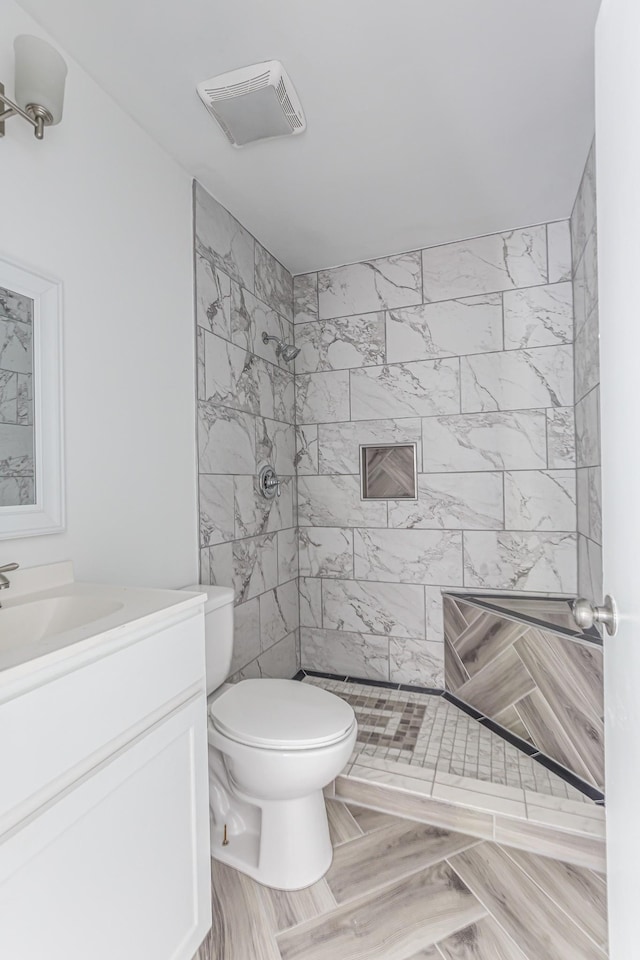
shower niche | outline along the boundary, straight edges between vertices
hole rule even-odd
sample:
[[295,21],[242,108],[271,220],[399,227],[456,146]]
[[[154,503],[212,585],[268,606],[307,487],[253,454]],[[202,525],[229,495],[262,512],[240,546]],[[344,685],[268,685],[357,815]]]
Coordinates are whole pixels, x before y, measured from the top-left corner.
[[413,443],[391,444],[361,445],[360,452],[361,497],[365,500],[377,500],[396,499],[417,500],[417,445]]

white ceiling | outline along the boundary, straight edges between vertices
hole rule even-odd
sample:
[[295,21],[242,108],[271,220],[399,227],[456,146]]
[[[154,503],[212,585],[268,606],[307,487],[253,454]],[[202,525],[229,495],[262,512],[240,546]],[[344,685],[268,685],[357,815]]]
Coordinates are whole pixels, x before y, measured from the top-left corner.
[[[593,132],[593,31],[600,0],[225,0],[23,0],[22,4],[148,132],[227,207],[294,273],[568,216]],[[195,83],[230,69],[271,58],[284,62],[306,111],[308,129],[302,136],[258,143],[237,150],[230,146],[197,97]]]

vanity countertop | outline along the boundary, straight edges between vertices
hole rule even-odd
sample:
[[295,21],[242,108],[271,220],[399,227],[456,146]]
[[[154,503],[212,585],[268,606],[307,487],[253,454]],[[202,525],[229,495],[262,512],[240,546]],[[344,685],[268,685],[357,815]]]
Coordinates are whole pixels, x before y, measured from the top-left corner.
[[54,674],[59,674],[106,655],[165,625],[195,614],[202,606],[205,598],[203,594],[174,590],[131,587],[75,581],[71,562],[64,562],[19,570],[11,575],[11,586],[0,594],[0,699],[14,695],[26,684],[46,682]]

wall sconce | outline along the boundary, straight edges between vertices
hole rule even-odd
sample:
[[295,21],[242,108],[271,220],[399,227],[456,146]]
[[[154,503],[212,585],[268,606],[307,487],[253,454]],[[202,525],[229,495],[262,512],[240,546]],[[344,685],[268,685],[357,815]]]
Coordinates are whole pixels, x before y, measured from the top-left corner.
[[4,95],[4,86],[0,82],[0,102],[7,106],[0,114],[0,137],[4,136],[4,121],[13,116],[20,116],[33,126],[36,139],[42,140],[44,135],[44,127],[57,124],[61,121],[67,67],[63,58],[54,48],[44,41],[36,37],[28,35],[20,35],[14,39],[15,63],[15,103]]

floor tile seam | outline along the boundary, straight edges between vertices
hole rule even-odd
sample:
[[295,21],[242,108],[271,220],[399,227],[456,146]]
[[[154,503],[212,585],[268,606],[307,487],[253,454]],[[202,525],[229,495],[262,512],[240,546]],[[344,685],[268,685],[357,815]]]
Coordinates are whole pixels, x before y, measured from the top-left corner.
[[[606,843],[606,835],[587,829],[582,829],[575,826],[569,826],[544,822],[527,817],[524,822],[531,826],[546,830],[553,834],[586,840],[596,840],[604,844]],[[566,816],[573,816],[571,813]],[[594,821],[596,824],[600,821]],[[583,818],[588,820],[590,818]]]
[[[417,779],[426,782],[428,778],[417,775],[417,770],[425,771],[432,774],[431,778],[432,782],[435,779],[436,767],[429,764],[422,765],[402,763],[398,761],[392,761],[393,763],[403,767],[406,773],[400,773],[400,771],[388,771],[398,773],[398,775],[406,776],[410,779]],[[357,763],[359,757],[370,758],[383,762],[388,758],[374,755],[360,751],[353,762]],[[370,765],[363,761],[361,765],[366,766]]]
[[[352,837],[332,843],[334,851],[347,845],[351,843],[356,840],[359,840],[368,835],[368,833],[364,833],[358,825],[357,827],[360,832],[358,836]],[[346,807],[346,802],[342,805]],[[338,800],[334,802],[343,802]]]
[[[323,878],[326,889],[326,894],[334,905],[327,910],[322,910],[316,913],[315,917],[309,917],[305,920],[300,920],[289,927],[284,927],[272,935],[275,941],[281,934],[293,932],[306,923],[315,923],[323,917],[330,917],[333,912],[337,910],[340,905],[334,896],[332,891],[324,876]],[[248,956],[245,960],[251,960]],[[215,956],[212,960],[216,960]]]
[[[430,820],[426,820],[426,814],[412,816],[406,813],[400,816],[396,813],[390,813],[389,807],[373,803],[365,804],[361,801],[355,801],[350,798],[345,798],[343,802],[361,806],[365,809],[390,816],[395,816],[408,821],[439,827],[439,824],[435,824]],[[486,842],[487,838],[484,836],[476,836],[477,842]],[[451,806],[442,801],[436,801],[437,804],[446,808]],[[451,830],[451,826],[444,826],[440,829]],[[378,784],[373,784],[374,787],[379,789],[382,786]],[[472,836],[468,827],[465,834]],[[422,799],[433,800],[430,796]],[[354,781],[354,783],[361,783],[362,781]],[[369,780],[363,782],[370,784]]]
[[[398,793],[416,800],[426,800],[446,808],[464,813],[476,814],[492,818],[492,837],[495,839],[498,818],[514,826],[530,825],[547,831],[549,835],[549,842],[565,839],[596,840],[604,844],[605,839],[597,834],[587,831],[557,826],[553,824],[540,823],[522,817],[518,817],[505,813],[500,810],[493,811],[478,807],[464,806],[454,801],[446,800],[420,792],[413,792],[403,785],[396,785],[367,780],[362,781],[350,774],[343,774],[346,780],[351,780],[355,783],[365,783],[370,784],[386,793],[392,794]],[[392,816],[399,816],[395,814],[389,814],[389,809],[382,809],[378,807],[369,806],[365,809],[374,809],[381,813],[386,813]],[[399,819],[410,820],[415,818],[400,815]],[[376,771],[376,767],[367,767],[368,770]],[[393,796],[389,796],[389,801],[393,802]],[[428,816],[427,810],[423,816]]]
[[[442,775],[451,776],[455,776],[466,783],[462,784],[447,784],[441,778],[439,782],[444,785],[452,786],[460,790],[482,794],[488,797],[494,796],[503,800],[512,800],[525,804],[525,788],[513,787],[508,784],[496,784],[491,781],[480,780],[476,778],[447,774],[443,771],[436,771],[434,779],[434,784]],[[505,788],[505,792],[499,793],[500,792],[480,789],[482,785],[490,785],[493,787]],[[507,791],[517,791],[522,794],[522,797],[513,797]],[[473,786],[466,786],[467,783],[475,785]]]
[[[414,780],[420,783],[428,783],[433,786],[435,779],[436,767],[417,767],[415,771],[410,764],[402,763],[398,760],[390,759],[386,753],[381,757],[376,754],[364,753],[359,753],[352,764],[361,767],[366,767],[370,770],[377,770],[379,773],[384,772],[396,777],[404,777],[405,780]],[[396,766],[402,767],[402,770],[391,769],[384,767],[377,767],[368,761],[375,760],[379,763],[392,764]],[[425,773],[429,776],[418,776],[418,770]],[[384,786],[393,786],[393,784],[384,784]]]
[[[443,863],[448,862],[448,858],[454,854],[447,854],[436,859],[429,861],[396,876],[392,879],[374,886],[365,893],[339,902],[328,881],[326,881],[339,909],[359,901],[381,893],[388,888],[400,883],[425,871],[433,868]],[[456,851],[455,855],[464,853],[481,843],[486,842],[479,838],[469,837],[470,842]],[[408,818],[397,817],[397,819],[408,820]],[[457,833],[460,831],[447,831],[451,833]],[[330,912],[325,915],[330,916]]]
[[[526,952],[525,948],[519,943],[515,939],[511,933],[507,930],[484,901],[482,896],[475,891],[468,882],[455,867],[449,858],[447,863],[462,883],[477,899],[486,911],[488,915],[504,934],[516,947],[523,955],[528,960],[540,960],[539,956],[534,956]],[[492,841],[483,841],[486,843],[493,845]]]
[[509,814],[505,814],[498,811],[493,815],[518,826],[525,825],[542,831],[546,831],[552,841],[557,837],[562,838],[598,841],[604,845],[606,842],[606,837],[592,831],[563,825],[541,822],[538,820],[526,819],[515,817]]
[[[513,937],[501,926],[491,912],[488,912],[486,916],[479,921],[474,921],[473,925],[489,920],[496,924],[509,941],[514,944],[519,953],[522,960],[539,960],[539,957],[533,957],[529,954],[525,953],[521,945],[517,943]],[[452,936],[449,935],[433,945],[438,957],[442,960],[450,960],[450,954],[447,958],[442,951],[441,946],[448,939]],[[461,932],[467,927],[462,927],[457,933]],[[487,960],[493,960],[493,958],[485,956]],[[454,932],[453,936],[457,935]]]
[[[508,814],[501,810],[493,810],[475,805],[455,801],[434,796],[433,790],[428,794],[421,791],[413,791],[403,784],[391,784],[367,780],[363,782],[371,783],[380,788],[402,793],[407,796],[419,799],[429,799],[448,807],[465,812],[471,811],[494,817],[498,816],[513,820],[517,823],[530,822],[526,817],[519,817]],[[352,769],[347,773],[342,774],[347,779],[352,779],[356,782],[362,782],[356,776],[352,776]],[[377,768],[364,763],[357,764],[375,772],[379,772]],[[406,779],[412,779],[425,784],[429,781],[407,776]],[[489,798],[493,795],[478,790],[476,792]],[[431,788],[435,787],[436,781],[435,776],[431,783]],[[550,826],[549,830],[554,830],[554,826]],[[392,776],[393,771],[388,771]],[[484,781],[476,781],[480,784]],[[517,803],[522,802],[515,799]],[[404,776],[402,773],[397,776]],[[467,788],[459,788],[464,790]]]
[[[274,932],[267,916],[267,911],[260,899],[259,908],[264,920],[264,928],[270,931],[273,939],[277,942],[280,937],[294,932],[304,933],[308,930],[318,925],[319,921],[329,920],[335,913],[355,907],[360,902],[364,903],[372,897],[378,895],[388,888],[401,884],[406,880],[434,867],[439,864],[447,862],[450,854],[431,863],[419,867],[378,886],[345,901],[338,902],[327,880],[327,885],[332,897],[336,902],[336,907],[328,911],[323,912],[314,917],[303,921],[285,930]],[[476,838],[473,842],[455,853],[462,853],[484,841]]]
[[[284,927],[274,932],[272,926],[271,928],[274,939],[281,935],[295,930],[304,923],[311,922],[323,916],[328,916],[339,906],[336,901],[331,890],[326,882],[326,877],[322,877],[320,883],[324,882],[326,889],[325,893],[333,902],[331,909],[318,912],[315,917],[293,923],[292,925]],[[295,893],[300,891],[292,891]],[[216,960],[216,958],[211,959]]]
[[[552,903],[568,918],[570,922],[580,930],[598,949],[602,951],[602,946],[571,914],[565,907],[550,895],[548,891],[524,868],[510,855],[510,848],[502,843],[496,844],[518,869],[532,883],[545,895],[548,900]],[[553,862],[569,863],[566,861],[557,860]],[[605,952],[602,957],[606,957]],[[533,857],[537,854],[531,854]]]
[[[262,937],[266,934],[271,941],[277,953],[281,956],[280,950],[277,945],[277,938],[278,932],[275,928],[275,914],[268,909],[264,895],[261,892],[254,900],[254,908],[257,912],[258,916],[252,918],[252,923],[258,927],[262,932]],[[247,880],[251,882],[247,875],[241,874],[243,880]],[[222,913],[222,901],[219,897],[220,908]],[[214,932],[212,927],[212,937]],[[274,923],[271,922],[273,917]]]

